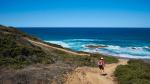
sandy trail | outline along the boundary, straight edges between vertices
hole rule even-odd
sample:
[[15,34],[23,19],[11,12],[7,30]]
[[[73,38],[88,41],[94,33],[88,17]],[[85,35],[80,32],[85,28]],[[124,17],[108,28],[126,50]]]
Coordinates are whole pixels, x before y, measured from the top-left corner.
[[61,48],[54,47],[47,44],[46,44],[39,42],[31,40],[27,38],[24,39],[26,39],[32,43],[37,45],[38,46],[48,47],[49,48],[58,50],[63,51],[67,53],[73,54],[75,55],[86,56],[84,55],[89,56],[89,54],[81,53],[79,53],[68,50]]
[[119,59],[119,62],[117,63],[110,64],[106,64],[105,68],[105,72],[108,74],[106,76],[102,76],[100,73],[99,69],[98,68],[88,67],[80,67],[76,69],[73,73],[69,74],[68,75],[67,79],[65,84],[117,84],[116,78],[115,78],[113,73],[118,65],[123,65],[127,64],[127,60],[123,59]]

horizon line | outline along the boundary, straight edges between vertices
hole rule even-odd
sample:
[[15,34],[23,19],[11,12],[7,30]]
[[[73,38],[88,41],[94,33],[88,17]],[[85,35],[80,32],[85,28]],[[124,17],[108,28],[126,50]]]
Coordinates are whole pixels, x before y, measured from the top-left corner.
[[31,27],[15,27],[18,28],[150,28],[150,27],[46,27],[42,26],[44,27],[40,26],[36,27],[37,26],[33,26]]

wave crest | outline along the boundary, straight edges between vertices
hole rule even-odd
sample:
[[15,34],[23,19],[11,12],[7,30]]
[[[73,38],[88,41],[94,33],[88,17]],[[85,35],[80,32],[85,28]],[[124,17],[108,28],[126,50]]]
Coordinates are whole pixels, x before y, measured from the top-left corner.
[[[94,53],[97,52],[103,54],[114,56],[122,57],[131,58],[137,58],[150,59],[150,51],[149,47],[148,47],[144,45],[143,47],[141,44],[139,48],[139,43],[137,46],[133,45],[133,46],[129,46],[130,42],[130,40],[128,43],[128,41],[124,41],[126,42],[126,44],[121,40],[121,45],[120,45],[115,44],[116,42],[109,40],[109,43],[108,40],[91,39],[90,39],[66,39],[68,40],[56,41],[45,41],[48,42],[60,45],[64,47],[74,49],[72,50],[82,51]],[[98,48],[97,50],[95,49],[91,49],[87,47],[86,46],[89,45],[104,45],[107,47]],[[132,43],[136,43],[137,42],[133,42],[131,41],[131,45],[132,45]],[[121,46],[124,45],[125,45],[127,44],[127,46]]]

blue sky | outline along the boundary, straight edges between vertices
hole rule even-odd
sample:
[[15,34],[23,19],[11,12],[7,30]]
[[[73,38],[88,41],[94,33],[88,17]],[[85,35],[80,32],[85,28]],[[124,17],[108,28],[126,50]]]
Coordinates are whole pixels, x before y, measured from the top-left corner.
[[5,25],[20,27],[150,27],[150,0],[0,0],[1,5],[0,6],[0,24]]

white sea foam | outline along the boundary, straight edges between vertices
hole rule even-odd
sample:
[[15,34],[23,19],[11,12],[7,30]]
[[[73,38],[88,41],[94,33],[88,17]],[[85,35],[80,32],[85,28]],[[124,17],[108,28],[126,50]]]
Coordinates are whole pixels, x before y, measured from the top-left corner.
[[55,44],[60,45],[64,47],[69,48],[70,46],[66,43],[62,41],[45,41],[47,42]]
[[150,46],[146,46],[143,48],[150,49]]
[[108,46],[103,44],[90,43],[91,44],[83,44],[82,47],[87,48],[89,48],[86,46],[90,45],[97,46]]
[[135,58],[140,59],[138,58],[143,59],[150,59],[150,52],[144,49],[144,47],[123,47],[110,45],[106,45],[109,47],[100,48],[98,51],[94,49],[88,49],[82,50],[86,52],[97,53],[98,52],[103,54],[108,55],[120,57],[129,58]]
[[105,48],[110,49],[112,49],[117,50],[121,48],[122,47],[118,46],[108,45],[109,46]]
[[146,58],[144,59],[150,59],[150,52],[144,49],[144,47],[126,47],[114,46],[110,45],[110,46],[105,48],[104,50],[102,49],[101,48],[100,53],[102,53],[108,55],[117,56],[121,57],[134,58],[144,58],[142,59]]
[[[79,51],[83,51],[87,52],[96,53],[98,52],[103,54],[115,56],[129,58],[135,58],[146,59],[150,59],[150,54],[149,47],[145,46],[140,46],[142,47],[136,46],[125,46],[113,45],[109,45],[97,43],[91,42],[92,41],[103,41],[105,40],[91,39],[66,39],[68,40],[56,41],[45,41],[48,42],[60,45],[64,47],[73,49]],[[89,49],[91,48],[85,47],[88,45],[104,45],[107,47],[99,48],[98,50],[94,49]],[[111,44],[111,41],[110,42]]]

